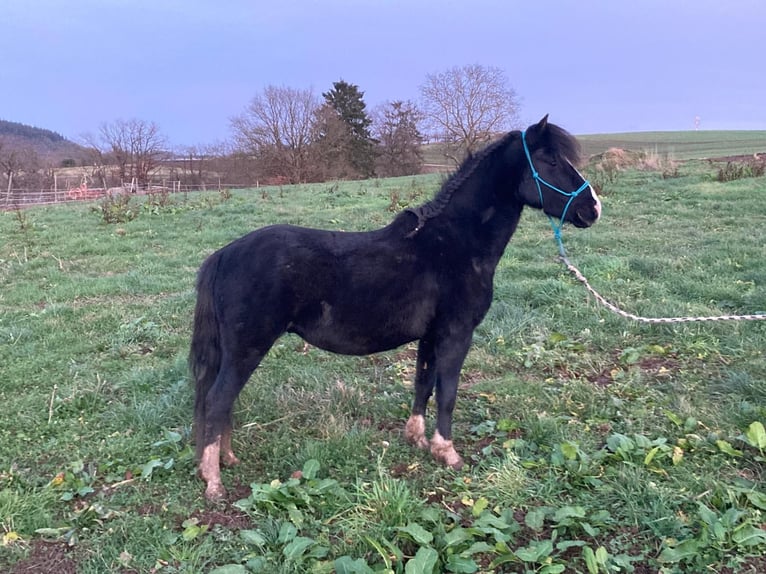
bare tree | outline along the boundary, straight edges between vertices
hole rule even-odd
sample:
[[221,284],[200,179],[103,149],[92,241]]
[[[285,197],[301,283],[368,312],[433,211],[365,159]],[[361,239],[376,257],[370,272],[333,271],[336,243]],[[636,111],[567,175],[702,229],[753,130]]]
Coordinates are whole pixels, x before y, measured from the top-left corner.
[[26,143],[13,136],[1,136],[0,141],[0,171],[7,179],[7,197],[10,198],[12,188],[25,186],[32,187],[39,187],[40,183],[39,179],[40,160],[36,151]]
[[379,141],[376,171],[380,176],[389,177],[408,175],[419,173],[423,165],[423,158],[421,148],[423,141],[423,137],[418,127],[423,115],[413,102],[398,100],[384,104],[376,109],[374,115],[374,136]]
[[310,169],[310,149],[314,115],[319,106],[318,97],[310,90],[304,90],[285,87],[267,86],[260,95],[255,96],[242,114],[231,119],[235,142],[243,152],[251,154],[259,160],[266,175],[287,177],[290,182],[297,183],[306,180]]
[[257,164],[251,156],[235,148],[231,140],[187,146],[179,146],[174,150],[173,159],[165,163],[167,176],[183,185],[199,187],[203,189],[235,185],[244,187],[249,186],[258,180]]
[[208,161],[204,146],[198,145],[179,146],[174,152],[175,160],[173,164],[171,173],[175,179],[182,180],[187,184],[200,185],[204,185],[205,181],[204,176]]
[[218,183],[232,184],[245,186],[249,186],[259,178],[251,159],[247,154],[238,149],[229,141],[219,141],[202,146],[202,152],[206,162],[206,170],[208,181],[212,183],[217,183],[209,179],[213,174],[216,178]]
[[86,150],[86,156],[85,165],[88,166],[88,174],[86,177],[102,186],[106,189],[111,186],[122,185],[121,181],[114,181],[114,177],[110,177],[112,171],[109,167],[111,162],[111,158],[104,148],[98,138],[92,134],[82,134],[80,138],[81,143]]
[[151,174],[159,167],[161,161],[167,154],[167,144],[166,140],[155,123],[137,119],[117,120],[111,123],[105,123],[101,125],[98,136],[86,136],[86,142],[93,150],[93,157],[98,158],[100,164],[104,166],[107,162],[105,156],[111,156],[118,168],[118,175],[122,184],[135,178],[139,186],[144,187],[148,186]]
[[22,169],[23,164],[21,151],[16,146],[5,138],[0,138],[0,169],[9,181],[13,180],[14,175]]
[[257,175],[236,170],[241,160],[248,161],[231,148],[231,142],[218,142],[178,147],[174,150],[174,157],[168,164],[170,176],[183,184],[197,186],[205,189],[209,186],[236,184],[248,185],[252,182],[257,180]]
[[425,82],[420,88],[424,117],[431,136],[447,144],[447,156],[458,162],[467,154],[473,153],[488,142],[495,134],[512,129],[518,121],[519,102],[502,69],[475,64],[461,67],[454,67],[442,72],[428,75]]

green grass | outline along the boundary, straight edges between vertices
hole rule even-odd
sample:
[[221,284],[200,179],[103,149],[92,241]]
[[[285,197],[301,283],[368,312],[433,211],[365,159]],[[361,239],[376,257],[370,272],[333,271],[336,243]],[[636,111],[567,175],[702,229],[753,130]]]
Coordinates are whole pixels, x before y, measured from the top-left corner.
[[[0,213],[0,475],[0,571],[20,570],[54,548],[80,572],[273,572],[617,572],[760,571],[765,549],[764,438],[757,423],[766,422],[766,321],[651,326],[629,323],[598,306],[558,262],[548,222],[536,212],[527,212],[497,271],[494,305],[477,333],[464,369],[455,417],[456,446],[469,464],[461,473],[443,469],[403,442],[402,427],[409,413],[415,346],[371,357],[340,357],[311,348],[292,335],[279,340],[239,398],[234,444],[243,465],[223,472],[230,495],[223,505],[205,503],[189,445],[193,393],[186,370],[196,269],[207,254],[255,227],[279,221],[335,229],[370,229],[385,224],[398,209],[424,201],[438,188],[439,176],[233,191],[232,197],[211,194],[183,196],[164,206],[134,202],[134,220],[108,225],[85,204]],[[762,246],[763,177],[716,183],[713,165],[688,161],[671,180],[647,171],[621,172],[605,190],[603,220],[589,230],[566,229],[564,237],[571,258],[606,297],[633,312],[652,316],[766,312],[766,253]]]

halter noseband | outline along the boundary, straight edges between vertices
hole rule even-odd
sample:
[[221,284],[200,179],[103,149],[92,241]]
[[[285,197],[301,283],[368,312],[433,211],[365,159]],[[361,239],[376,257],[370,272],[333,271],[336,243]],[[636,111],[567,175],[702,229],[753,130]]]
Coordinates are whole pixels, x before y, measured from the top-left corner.
[[590,186],[589,180],[584,180],[583,184],[575,191],[571,192],[567,192],[560,189],[546,181],[542,178],[534,167],[525,136],[525,131],[521,132],[523,148],[531,170],[533,178],[537,186],[542,208],[543,204],[543,197],[541,184],[564,196],[569,198],[560,217],[560,224],[556,226],[552,216],[548,215],[549,220],[553,229],[557,241],[561,244],[561,230],[563,226],[566,213],[573,200],[584,190]]

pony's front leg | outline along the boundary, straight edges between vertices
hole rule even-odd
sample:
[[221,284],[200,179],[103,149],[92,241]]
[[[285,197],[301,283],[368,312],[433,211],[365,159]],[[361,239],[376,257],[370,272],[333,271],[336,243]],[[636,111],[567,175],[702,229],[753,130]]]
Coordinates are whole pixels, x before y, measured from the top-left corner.
[[458,376],[445,380],[440,380],[437,386],[437,428],[430,442],[430,451],[434,459],[456,470],[460,470],[463,466],[463,460],[454,448],[451,429],[452,423],[452,414],[454,409],[457,391]]
[[460,372],[471,342],[471,333],[461,339],[450,339],[442,343],[436,350],[437,368],[436,388],[437,418],[436,430],[430,442],[430,450],[433,457],[438,461],[456,470],[462,469],[464,462],[455,449],[452,440],[452,418],[456,400]]
[[434,362],[434,345],[429,339],[421,339],[419,343],[417,359],[415,382],[415,395],[411,415],[405,426],[405,438],[410,444],[425,450],[429,448],[429,442],[425,435],[425,415],[427,404],[432,393],[436,378],[436,372]]

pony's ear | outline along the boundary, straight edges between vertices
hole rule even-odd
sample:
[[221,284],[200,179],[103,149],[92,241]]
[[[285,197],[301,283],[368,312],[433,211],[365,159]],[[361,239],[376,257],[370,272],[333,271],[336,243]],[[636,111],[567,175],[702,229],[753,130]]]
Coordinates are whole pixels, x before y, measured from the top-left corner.
[[532,125],[527,129],[527,134],[531,145],[535,145],[531,142],[538,142],[544,139],[548,126],[548,113],[537,123]]

